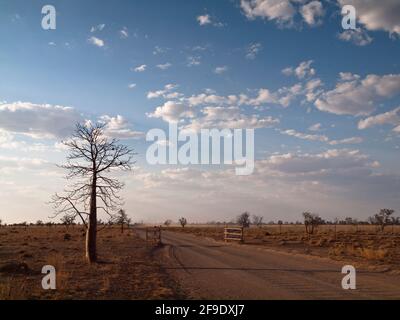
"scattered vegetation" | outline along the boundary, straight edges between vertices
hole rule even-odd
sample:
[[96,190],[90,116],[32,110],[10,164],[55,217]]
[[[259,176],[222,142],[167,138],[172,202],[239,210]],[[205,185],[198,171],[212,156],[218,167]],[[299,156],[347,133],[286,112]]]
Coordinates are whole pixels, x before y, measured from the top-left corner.
[[238,216],[237,220],[237,224],[244,228],[249,228],[251,223],[250,220],[250,214],[247,212],[245,212]]
[[179,219],[179,222],[182,227],[182,228],[186,228],[185,227],[187,224],[187,219],[183,217]]

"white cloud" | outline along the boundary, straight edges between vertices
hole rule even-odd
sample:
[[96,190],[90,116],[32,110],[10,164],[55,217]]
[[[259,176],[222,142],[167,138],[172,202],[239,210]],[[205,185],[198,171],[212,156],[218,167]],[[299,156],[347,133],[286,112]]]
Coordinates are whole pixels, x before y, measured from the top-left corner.
[[379,125],[390,124],[395,126],[400,125],[400,107],[398,107],[391,111],[369,117],[360,121],[357,127],[361,130],[373,127]]
[[261,43],[253,43],[248,46],[246,50],[246,58],[250,60],[254,60],[261,51],[262,50],[262,46]]
[[187,66],[190,67],[195,66],[199,66],[201,63],[201,57],[197,56],[189,56],[187,59]]
[[106,25],[104,24],[99,24],[99,25],[91,27],[91,28],[90,32],[92,33],[96,32],[101,31],[105,28]]
[[287,76],[294,75],[298,78],[301,79],[307,78],[315,75],[316,74],[316,70],[310,66],[314,63],[313,62],[312,60],[308,60],[310,61],[305,61],[301,62],[299,66],[295,68],[291,67],[288,67],[282,70],[282,73]]
[[128,86],[129,89],[133,89],[137,87],[138,86],[134,83],[130,84]]
[[351,42],[356,45],[361,46],[365,46],[371,43],[372,43],[373,39],[374,38],[370,37],[366,31],[360,28],[355,29],[357,30],[348,30],[344,31],[338,35],[339,39],[343,40],[344,41]]
[[164,64],[158,64],[157,67],[158,68],[162,70],[166,70],[170,68],[172,65],[171,63],[166,63]]
[[192,118],[189,124],[183,127],[184,131],[198,132],[202,129],[211,129],[215,128],[220,129],[253,129],[271,127],[280,123],[279,119],[269,117],[263,117],[257,114],[249,115],[243,114],[239,107],[204,107],[201,111],[201,115]]
[[153,91],[149,91],[147,94],[147,98],[149,99],[153,99],[162,97],[166,99],[171,99],[178,98],[182,95],[173,91],[178,88],[178,85],[174,84],[166,84],[162,90]]
[[338,0],[338,2],[341,6],[348,5],[353,5],[356,9],[358,22],[362,24],[367,30],[374,31],[382,30],[388,32],[392,35],[400,35],[400,2],[397,0],[384,0],[376,1],[354,0]]
[[290,130],[279,131],[283,134],[291,136],[304,140],[315,141],[324,142],[328,142],[329,140],[329,138],[328,137],[324,135],[308,134],[307,134],[295,131],[297,130],[290,129]]
[[228,71],[230,69],[226,66],[222,66],[220,67],[216,67],[214,71],[214,73],[218,74],[222,74]]
[[88,39],[88,41],[89,43],[98,47],[104,47],[105,44],[103,40],[93,36]]
[[120,37],[121,39],[125,39],[129,38],[129,32],[127,28],[125,27],[124,27],[119,31]]
[[197,20],[201,26],[205,26],[206,25],[211,24],[211,19],[210,15],[206,14],[207,15],[201,15],[197,17]]
[[321,2],[319,1],[311,1],[301,7],[300,12],[303,18],[308,25],[312,26],[319,25],[322,23],[322,19],[325,14],[325,12]]
[[200,26],[204,26],[211,25],[217,27],[223,27],[224,25],[223,23],[216,21],[216,19],[212,17],[208,14],[204,14],[197,17],[197,20]]
[[134,68],[134,72],[142,72],[146,71],[147,67],[148,66],[144,64],[139,66],[138,66]]
[[308,128],[309,131],[315,131],[313,132],[317,131],[319,131],[323,128],[322,127],[321,123],[317,123],[313,125]]
[[183,117],[190,118],[196,116],[192,109],[181,103],[172,101],[167,101],[164,105],[157,107],[153,113],[148,113],[147,116],[151,118],[160,118],[167,122],[179,122]]
[[272,21],[276,21],[278,24],[283,25],[291,24],[296,13],[296,9],[292,4],[290,0],[241,0],[241,7],[246,17],[250,19],[254,19],[260,17]]
[[105,135],[113,138],[124,139],[138,139],[144,137],[144,133],[142,132],[132,130],[128,122],[125,118],[120,115],[113,117],[106,115],[100,117],[99,121],[105,124]]
[[8,103],[0,104],[0,129],[2,129],[10,132],[22,134],[36,138],[47,138],[64,137],[70,134],[73,130],[76,123],[83,120],[81,114],[71,107],[56,106],[47,104],[36,104],[28,102],[16,102],[12,103]]
[[350,81],[342,81],[337,84],[335,89],[325,92],[315,101],[315,105],[319,110],[340,115],[346,115],[363,116],[371,114],[376,108],[376,103],[384,99],[388,99],[400,94],[400,74],[392,74],[380,76],[372,74],[367,76],[363,79],[358,79]]
[[335,145],[348,144],[359,144],[363,142],[363,139],[360,137],[350,137],[352,138],[347,138],[340,140],[333,140],[329,142],[329,144],[335,146]]

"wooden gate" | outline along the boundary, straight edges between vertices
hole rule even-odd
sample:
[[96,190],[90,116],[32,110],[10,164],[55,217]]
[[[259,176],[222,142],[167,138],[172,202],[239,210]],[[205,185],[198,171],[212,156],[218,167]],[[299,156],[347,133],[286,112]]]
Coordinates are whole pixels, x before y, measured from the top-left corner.
[[224,236],[224,238],[225,242],[232,241],[238,241],[241,243],[245,242],[244,241],[244,228],[242,227],[225,227]]

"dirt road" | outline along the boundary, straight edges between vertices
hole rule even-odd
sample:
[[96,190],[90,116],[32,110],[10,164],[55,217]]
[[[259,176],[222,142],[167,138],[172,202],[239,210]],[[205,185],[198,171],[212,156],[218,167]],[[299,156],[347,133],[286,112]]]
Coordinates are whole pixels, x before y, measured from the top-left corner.
[[362,270],[357,270],[357,290],[343,290],[341,284],[343,276],[341,272],[343,264],[333,261],[300,255],[295,255],[245,246],[233,245],[202,238],[191,235],[169,232],[163,232],[163,246],[157,253],[163,265],[187,292],[190,298],[197,299],[256,299],[359,299],[400,299],[400,276]]

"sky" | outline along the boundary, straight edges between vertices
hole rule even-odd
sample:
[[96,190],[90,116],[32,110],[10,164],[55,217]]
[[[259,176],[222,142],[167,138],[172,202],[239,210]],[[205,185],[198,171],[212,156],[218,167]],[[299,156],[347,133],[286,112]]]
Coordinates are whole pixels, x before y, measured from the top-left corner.
[[[293,0],[184,0],[130,1],[58,0],[44,1],[0,0],[0,219],[7,223],[42,220],[47,222],[54,212],[48,202],[53,194],[64,189],[65,173],[56,166],[65,162],[66,152],[60,142],[70,136],[76,123],[88,120],[104,122],[108,134],[137,151],[135,170],[118,176],[126,185],[123,192],[126,210],[133,220],[156,223],[185,216],[189,222],[230,221],[244,211],[263,216],[265,221],[299,221],[303,211],[312,211],[327,219],[353,217],[364,220],[386,206],[400,211],[400,174],[399,169],[400,139],[400,2],[396,0],[335,0],[325,1]],[[180,128],[196,131],[203,129],[255,129],[255,170],[251,176],[237,176],[233,166],[192,166],[176,165],[152,166],[146,160],[146,151],[150,144],[145,138],[148,131],[155,128],[167,129],[169,123],[178,123]],[[342,26],[342,9],[343,5],[353,5],[356,10],[357,29],[345,31]],[[56,10],[56,30],[42,29],[42,8],[52,4]]]

